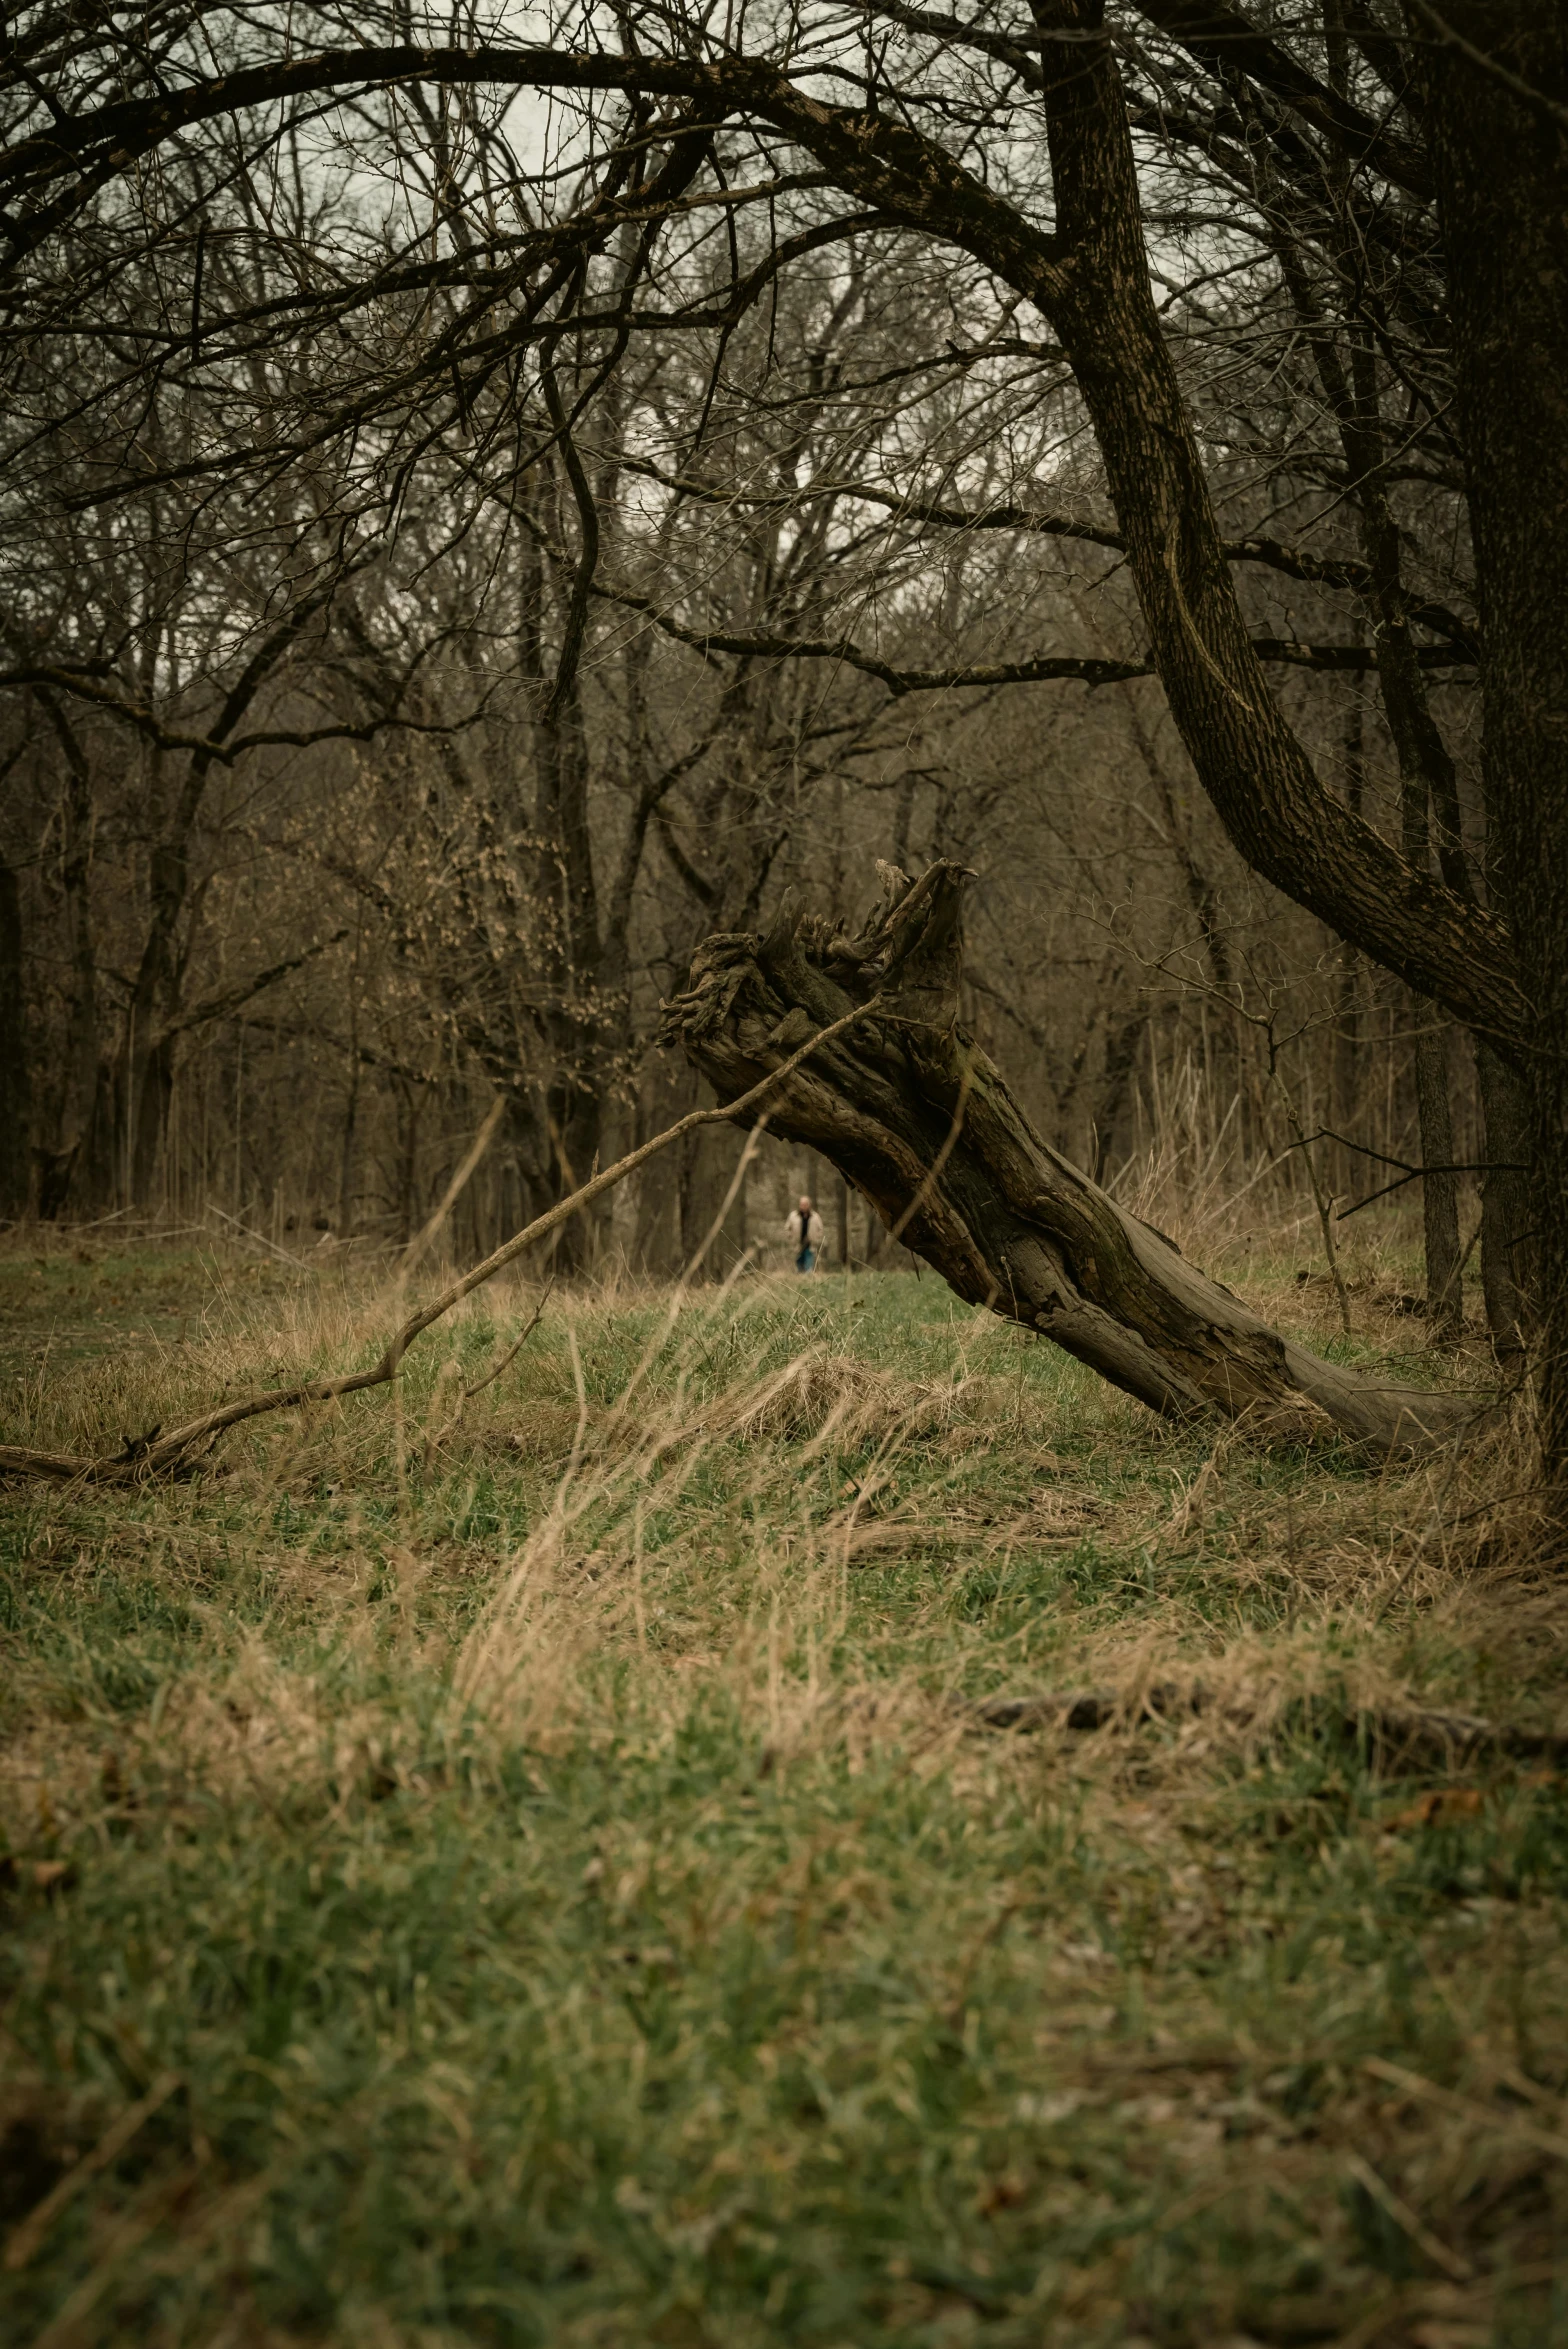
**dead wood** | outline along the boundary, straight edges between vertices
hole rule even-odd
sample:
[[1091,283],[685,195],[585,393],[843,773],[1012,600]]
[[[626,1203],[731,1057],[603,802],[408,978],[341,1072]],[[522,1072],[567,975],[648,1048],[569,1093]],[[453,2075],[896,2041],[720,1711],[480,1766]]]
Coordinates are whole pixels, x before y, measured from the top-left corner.
[[[863,1194],[892,1233],[939,1271],[960,1296],[1037,1330],[1156,1411],[1176,1417],[1212,1414],[1247,1422],[1271,1440],[1296,1443],[1331,1431],[1385,1454],[1426,1447],[1487,1415],[1492,1399],[1437,1395],[1331,1363],[1269,1326],[1230,1291],[1195,1268],[1169,1239],[1124,1209],[1037,1135],[993,1062],[959,1024],[964,870],[938,862],[917,883],[884,865],[884,902],[858,937],[815,917],[784,913],[768,934],[715,934],[697,951],[686,990],[665,1006],[665,1039],[678,1043],[742,1124],[753,1116],[746,1102],[770,1071],[780,1079],[768,1106],[770,1128],[823,1154]],[[799,1046],[815,1032],[825,1047],[800,1066]],[[852,1034],[840,1033],[857,1004],[868,1013]]]

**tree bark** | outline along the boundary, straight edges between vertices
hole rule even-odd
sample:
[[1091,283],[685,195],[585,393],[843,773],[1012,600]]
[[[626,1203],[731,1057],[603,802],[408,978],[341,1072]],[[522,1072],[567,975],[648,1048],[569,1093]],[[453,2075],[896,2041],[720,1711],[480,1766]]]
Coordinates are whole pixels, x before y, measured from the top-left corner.
[[1245,623],[1209,494],[1202,454],[1154,302],[1125,93],[1105,28],[1103,0],[1033,0],[1057,217],[1048,235],[933,143],[883,117],[829,109],[764,68],[738,70],[735,94],[800,141],[844,188],[896,218],[966,250],[1037,306],[1060,338],[1094,428],[1160,681],[1198,778],[1238,851],[1261,876],[1513,1058],[1525,1048],[1525,1014],[1507,931],[1498,916],[1415,868],[1367,822],[1326,791],[1276,701]]
[[1451,1170],[1455,1163],[1450,1083],[1450,1031],[1432,1004],[1411,999],[1418,1030],[1415,1045],[1415,1075],[1422,1165],[1428,1170],[1422,1178],[1427,1319],[1435,1342],[1452,1345],[1463,1332],[1463,1303],[1459,1217],[1459,1177]]
[[1524,1354],[1531,1326],[1530,1298],[1536,1289],[1532,1188],[1528,1165],[1531,1142],[1529,1103],[1522,1077],[1478,1038],[1476,1042],[1476,1068],[1483,1118],[1485,1170],[1482,1177],[1481,1276],[1489,1330],[1500,1363],[1517,1366]]
[[[600,983],[604,952],[589,813],[589,764],[578,670],[587,618],[581,577],[591,576],[598,526],[591,492],[569,433],[549,366],[542,373],[579,512],[584,568],[567,604],[553,680],[547,684],[544,648],[545,572],[536,547],[530,550],[523,578],[522,669],[533,703],[539,950],[547,992],[543,1022],[554,1064],[544,1090],[551,1189],[560,1200],[588,1181],[599,1160],[605,1092],[613,1053],[613,1014]],[[585,1217],[560,1231],[554,1263],[563,1273],[581,1269],[594,1259],[597,1226]]]
[[717,934],[697,951],[688,988],[665,1007],[665,1033],[713,1084],[721,1102],[738,1099],[814,1033],[874,998],[878,1009],[803,1065],[768,1103],[769,1130],[819,1151],[870,1201],[883,1223],[965,1297],[1043,1333],[1125,1391],[1167,1416],[1242,1419],[1276,1440],[1297,1442],[1330,1430],[1386,1453],[1421,1446],[1478,1420],[1486,1404],[1396,1386],[1324,1360],[1268,1326],[1233,1294],[1188,1263],[1173,1243],[1121,1207],[1038,1137],[995,1066],[956,1022],[962,970],[962,868],[938,863],[915,885],[887,867],[887,904],[857,939],[817,918],[783,915],[769,934]]
[[31,1059],[23,953],[21,897],[15,870],[0,864],[0,1218],[18,1220],[26,1214],[30,1201]]
[[[1421,1165],[1426,1306],[1429,1327],[1436,1343],[1455,1344],[1463,1329],[1462,1262],[1459,1232],[1459,1192],[1451,1106],[1449,1030],[1437,1005],[1413,994],[1409,1001],[1415,1027],[1414,1067]],[[1403,851],[1414,868],[1426,870],[1430,841],[1430,809],[1436,776],[1446,770],[1450,790],[1454,775],[1427,708],[1419,676],[1394,683],[1400,663],[1391,632],[1380,619],[1378,655],[1385,707],[1400,760]],[[1380,493],[1372,502],[1382,517],[1378,531],[1393,529]],[[1419,746],[1423,724],[1431,740]]]
[[[1371,826],[1326,792],[1273,697],[1244,623],[1210,499],[1201,456],[1154,304],[1124,92],[1112,55],[1081,40],[1042,53],[1061,260],[1039,285],[1041,302],[1060,333],[1091,416],[1170,709],[1200,778],[1232,839],[1253,869],[1402,976],[1511,1049],[1517,1040],[1518,1004],[1502,925],[1402,858]],[[1104,14],[1098,0],[1035,0],[1041,29],[1098,32]]]
[[1559,1535],[1568,1539],[1568,130],[1568,18],[1558,0],[1446,0],[1441,14],[1410,6],[1413,48],[1426,82],[1455,329],[1456,403],[1465,438],[1476,574],[1486,650],[1481,677],[1486,794],[1529,1020],[1522,1063],[1529,1105],[1533,1190],[1529,1224],[1538,1267],[1536,1364],[1546,1490]]
[[[1360,1190],[1366,1161],[1350,1146],[1362,1114],[1363,1022],[1359,949],[1344,941],[1340,952],[1331,1077],[1332,1122],[1342,1139],[1335,1147],[1332,1163],[1335,1194],[1349,1199]],[[1344,742],[1345,798],[1356,814],[1362,813],[1365,786],[1364,713],[1359,695],[1354,699]]]
[[56,1221],[66,1207],[93,1119],[98,1087],[98,977],[91,885],[95,811],[90,766],[79,737],[53,696],[39,691],[37,697],[50,720],[63,753],[65,771],[62,803],[60,877],[68,942],[69,979],[61,1069],[52,1141],[39,1149],[38,1212],[45,1221]]
[[1095,1181],[1104,1183],[1114,1170],[1135,1064],[1151,1019],[1147,999],[1114,1030],[1107,1026],[1102,1084],[1093,1127],[1093,1164]]

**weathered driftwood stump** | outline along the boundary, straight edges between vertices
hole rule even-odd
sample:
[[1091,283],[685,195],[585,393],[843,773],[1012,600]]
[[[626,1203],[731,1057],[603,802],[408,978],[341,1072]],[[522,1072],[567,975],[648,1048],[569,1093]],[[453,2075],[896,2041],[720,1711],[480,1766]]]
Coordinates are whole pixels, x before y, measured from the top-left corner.
[[847,1177],[901,1241],[932,1265],[959,1295],[1039,1331],[1155,1411],[1178,1416],[1212,1413],[1248,1421],[1273,1440],[1295,1442],[1331,1430],[1386,1452],[1424,1445],[1476,1422],[1486,1404],[1393,1385],[1325,1360],[1268,1326],[1227,1289],[1198,1271],[1168,1239],[1120,1206],[1037,1136],[995,1065],[958,1024],[964,870],[941,862],[915,883],[884,866],[884,904],[858,937],[812,916],[784,915],[769,934],[714,934],[696,952],[687,989],[665,1006],[665,1041],[678,1043],[724,1101],[736,1100],[820,1031],[864,1005],[863,1016],[787,1076],[761,1112],[771,1130],[819,1151]]

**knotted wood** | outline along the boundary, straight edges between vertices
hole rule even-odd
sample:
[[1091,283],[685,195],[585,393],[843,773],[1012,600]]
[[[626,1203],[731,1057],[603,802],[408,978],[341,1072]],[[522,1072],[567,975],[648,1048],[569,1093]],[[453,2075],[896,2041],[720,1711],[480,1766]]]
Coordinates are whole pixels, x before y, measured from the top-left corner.
[[[809,915],[784,914],[768,934],[714,934],[696,952],[686,989],[664,1006],[664,1039],[680,1046],[725,1102],[737,1102],[816,1034],[868,1005],[855,1025],[813,1053],[769,1093],[765,1112],[770,1129],[827,1157],[867,1200],[890,1231],[942,1275],[957,1294],[1039,1332],[1162,1415],[1246,1420],[1273,1441],[1298,1442],[1332,1431],[1385,1453],[1424,1447],[1483,1417],[1489,1404],[1397,1385],[1325,1360],[1267,1324],[1229,1290],[1188,1263],[1174,1243],[1122,1207],[1037,1135],[995,1064],[959,1023],[965,871],[938,862],[917,883],[884,866],[884,902],[858,937]],[[756,1109],[738,1109],[737,1123],[754,1123]]]

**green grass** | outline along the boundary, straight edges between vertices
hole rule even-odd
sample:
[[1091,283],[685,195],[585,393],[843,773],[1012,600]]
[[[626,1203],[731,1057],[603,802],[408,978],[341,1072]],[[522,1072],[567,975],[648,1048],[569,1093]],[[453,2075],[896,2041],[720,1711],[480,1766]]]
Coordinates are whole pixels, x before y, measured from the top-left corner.
[[[0,1516],[0,1814],[8,1847],[0,1938],[0,2222],[15,2228],[61,2180],[75,2186],[0,2275],[0,2336],[23,2344],[676,2344],[715,2349],[1336,2342],[1446,2349],[1567,2342],[1568,1793],[1537,1771],[1475,1769],[1435,1823],[1391,1825],[1444,1776],[1388,1775],[1364,1729],[1380,1704],[1444,1703],[1551,1723],[1563,1708],[1562,1605],[1502,1555],[1482,1461],[1380,1474],[1339,1455],[1263,1456],[1232,1438],[1167,1432],[1044,1346],[908,1276],[763,1283],[742,1294],[558,1296],[523,1354],[453,1417],[528,1309],[527,1291],[491,1296],[412,1359],[402,1391],[251,1426],[195,1481],[127,1495],[13,1489]],[[360,1272],[258,1274],[146,1250],[72,1269],[16,1252],[0,1266],[17,1435],[61,1447],[170,1419],[222,1389],[365,1358],[391,1313]],[[1203,1684],[1206,1708],[1075,1736],[977,1729],[973,1699],[1050,1690],[1138,1690]],[[1367,1298],[1356,1344],[1381,1360],[1411,1340]],[[148,2094],[162,2099],[102,2166],[79,2166]],[[1272,1306],[1321,1339],[1315,1306],[1278,1279]]]

